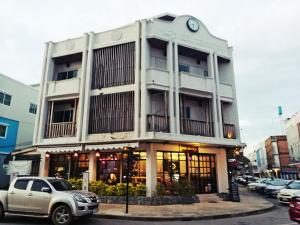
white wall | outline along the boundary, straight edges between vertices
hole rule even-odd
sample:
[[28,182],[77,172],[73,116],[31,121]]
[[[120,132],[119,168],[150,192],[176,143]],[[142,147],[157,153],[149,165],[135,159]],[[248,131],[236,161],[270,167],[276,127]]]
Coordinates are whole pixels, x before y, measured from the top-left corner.
[[288,145],[290,158],[296,161],[300,161],[300,136],[297,123],[300,123],[300,112],[298,112],[285,122],[285,130],[287,138]]
[[26,85],[22,83],[12,79],[4,75],[0,74],[0,91],[8,94],[12,96],[11,101],[11,106],[0,104],[0,116],[3,117],[14,120],[19,121],[19,126],[17,140],[17,147],[24,144],[31,145],[32,143],[34,127],[35,119],[36,114],[29,113],[30,102],[37,105],[38,92],[36,89]]

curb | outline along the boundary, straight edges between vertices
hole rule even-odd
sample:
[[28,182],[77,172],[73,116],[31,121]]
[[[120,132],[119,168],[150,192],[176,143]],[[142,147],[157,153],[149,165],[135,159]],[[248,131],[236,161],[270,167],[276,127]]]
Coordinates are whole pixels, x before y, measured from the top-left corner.
[[176,217],[160,217],[140,216],[120,215],[105,215],[95,214],[94,217],[105,219],[114,219],[125,220],[146,221],[186,221],[199,220],[220,219],[249,216],[252,215],[262,214],[271,211],[275,209],[275,206],[272,202],[272,206],[263,209],[250,211],[248,212],[243,212],[232,214],[224,214],[208,216],[192,216],[186,217],[188,216]]

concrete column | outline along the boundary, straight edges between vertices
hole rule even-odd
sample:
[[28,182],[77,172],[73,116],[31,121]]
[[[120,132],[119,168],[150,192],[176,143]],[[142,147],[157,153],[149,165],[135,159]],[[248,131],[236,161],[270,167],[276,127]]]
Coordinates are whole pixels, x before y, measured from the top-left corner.
[[45,127],[47,114],[47,100],[46,98],[48,86],[48,81],[51,80],[52,80],[53,74],[53,68],[54,64],[52,58],[52,53],[54,45],[53,42],[49,42],[48,45],[47,60],[45,70],[44,78],[43,82],[40,87],[41,95],[41,100],[39,121],[38,132],[38,138],[37,142],[40,142],[41,140],[44,136]]
[[218,190],[219,193],[224,192],[228,192],[228,176],[227,163],[226,150],[224,149],[219,149],[217,154],[216,157],[217,174]]
[[[135,80],[134,99],[134,110],[135,108],[134,117],[134,135],[136,138],[140,137],[140,107],[141,109],[140,102],[140,35],[139,37],[140,32],[139,30],[137,38],[135,42]],[[140,25],[139,28],[140,30]]]
[[48,158],[45,157],[46,152],[44,151],[41,152],[41,157],[39,171],[39,176],[45,177],[49,176],[49,170],[50,158],[51,156]]
[[175,78],[175,115],[176,133],[179,134],[180,134],[180,110],[179,93],[179,77],[178,54],[178,46],[177,42],[174,42],[174,62]]
[[232,75],[232,84],[234,100],[233,102],[234,112],[235,123],[236,133],[236,139],[238,139],[238,141],[241,137],[240,136],[239,119],[237,103],[236,91],[235,82],[235,75],[233,63],[233,58],[232,53],[233,49],[232,48],[228,48],[230,49],[230,53],[231,59],[229,64]]
[[91,151],[89,154],[89,179],[90,181],[95,180],[96,180],[97,166],[97,161],[95,153],[96,153],[95,151]]
[[83,118],[84,105],[85,89],[86,76],[87,62],[87,53],[88,47],[89,37],[87,33],[84,33],[84,46],[82,58],[82,62],[80,78],[80,90],[79,103],[77,121],[77,137],[80,142],[81,139],[82,130]]
[[142,20],[141,23],[141,102],[140,112],[141,112],[140,118],[140,127],[141,137],[145,137],[146,135],[146,128],[147,110],[149,102],[148,101],[148,92],[146,84],[146,74],[147,70],[148,49],[148,45],[146,35],[146,28],[147,24],[146,20]]
[[214,65],[216,86],[216,90],[217,108],[219,124],[219,133],[221,138],[223,138],[223,125],[222,112],[220,96],[219,91],[219,80],[218,63],[217,54],[214,54]]
[[148,144],[147,147],[146,154],[147,152],[146,161],[146,180],[147,194],[146,192],[147,197],[152,197],[156,190],[157,180],[157,170],[156,151],[153,144]]
[[43,88],[42,88],[45,81],[45,73],[47,61],[48,49],[48,43],[45,43],[44,46],[44,52],[42,69],[41,78],[40,84],[38,101],[36,118],[35,119],[34,131],[33,138],[33,145],[36,145],[38,141],[38,135],[39,131],[38,131],[40,119],[41,115],[42,115],[41,112],[42,98]]
[[89,41],[88,52],[87,56],[87,60],[86,77],[85,86],[84,107],[83,111],[82,130],[82,140],[85,141],[86,141],[88,133],[89,114],[90,98],[90,94],[92,77],[92,73],[93,53],[93,49],[94,37],[94,33],[90,31],[89,36],[90,36]]
[[170,128],[170,132],[171,134],[175,134],[175,126],[174,107],[174,78],[173,59],[173,42],[171,41],[169,41],[167,48],[167,60],[169,75],[169,105],[169,116]]
[[209,75],[213,80],[213,90],[212,103],[212,107],[213,117],[214,133],[215,137],[220,137],[219,130],[218,116],[217,105],[216,89],[216,85],[214,69],[214,63],[213,54],[214,53],[210,52],[208,58],[208,69]]

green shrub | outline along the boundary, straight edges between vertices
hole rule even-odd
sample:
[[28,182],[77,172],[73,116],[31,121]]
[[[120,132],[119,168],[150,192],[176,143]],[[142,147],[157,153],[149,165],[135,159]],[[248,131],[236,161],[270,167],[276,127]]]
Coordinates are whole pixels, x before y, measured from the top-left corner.
[[180,180],[178,183],[174,183],[174,189],[175,195],[184,196],[193,196],[194,194],[194,187],[186,180]]
[[91,181],[89,184],[89,191],[90,191],[99,195],[104,196],[106,195],[106,190],[108,185],[106,184],[102,181]]
[[138,196],[146,196],[146,185],[141,183],[142,184],[137,184],[137,186],[135,188],[135,194],[133,195]]
[[107,196],[116,196],[118,191],[117,188],[117,186],[115,185],[108,185],[105,192]]
[[158,196],[162,196],[166,194],[166,188],[164,184],[162,183],[157,183],[156,188],[156,193],[154,193]]
[[80,179],[72,178],[67,181],[70,183],[71,183],[71,185],[75,187],[76,190],[81,190],[82,188],[82,179]]
[[126,184],[124,183],[118,183],[116,186],[117,191],[116,195],[119,196],[125,196],[126,192]]

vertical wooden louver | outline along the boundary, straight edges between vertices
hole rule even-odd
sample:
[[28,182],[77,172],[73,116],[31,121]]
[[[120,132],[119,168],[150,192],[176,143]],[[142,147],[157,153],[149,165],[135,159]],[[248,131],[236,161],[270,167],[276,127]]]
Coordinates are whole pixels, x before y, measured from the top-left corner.
[[128,84],[134,84],[134,76],[135,54],[135,42],[131,42],[129,43],[123,44],[104,48],[98,49],[94,51],[93,67],[92,82],[92,89],[100,89],[104,87],[108,87],[117,86]]
[[89,134],[104,133],[116,132],[133,131],[134,129],[134,92],[124,92],[120,93],[109,94],[105,95],[91,96],[90,112],[89,121]]

